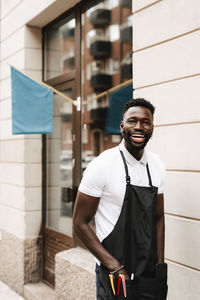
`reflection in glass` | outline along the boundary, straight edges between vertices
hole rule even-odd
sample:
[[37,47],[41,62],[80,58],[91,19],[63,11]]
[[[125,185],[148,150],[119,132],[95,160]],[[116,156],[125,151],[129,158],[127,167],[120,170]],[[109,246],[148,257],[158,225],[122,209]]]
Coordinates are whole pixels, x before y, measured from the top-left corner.
[[[72,203],[70,197],[70,189],[72,186],[72,104],[57,95],[54,95],[54,134],[48,136],[48,168],[47,177],[48,181],[47,204],[47,227],[59,232],[72,236]],[[72,98],[72,90],[70,89],[61,92]]]
[[116,135],[108,135],[105,133],[106,123],[106,117],[109,101],[107,94],[98,98],[96,96],[109,89],[116,86],[122,82],[132,78],[132,14],[130,1],[110,0],[96,1],[94,5],[91,4],[82,16],[83,23],[82,28],[82,96],[84,103],[82,113],[82,142],[83,146],[82,151],[82,156],[83,162],[82,166],[83,170],[88,163],[96,156],[104,150],[117,145],[120,141],[121,137]]
[[120,39],[120,26],[118,24],[114,24],[114,25],[109,26],[106,31],[106,38],[112,42],[116,41]]
[[44,50],[45,58],[45,80],[53,78],[64,73],[66,73],[74,69],[75,65],[75,20],[72,15],[67,21],[61,21],[63,22],[55,25],[57,26],[52,26],[50,29],[46,30],[44,35],[45,41],[45,52]]
[[119,0],[106,0],[105,2],[105,6],[110,9],[112,9],[119,6]]

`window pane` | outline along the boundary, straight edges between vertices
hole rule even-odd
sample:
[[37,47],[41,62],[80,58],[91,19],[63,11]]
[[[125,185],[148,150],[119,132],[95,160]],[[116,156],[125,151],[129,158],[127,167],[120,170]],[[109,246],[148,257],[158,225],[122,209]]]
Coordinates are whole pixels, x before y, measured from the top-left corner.
[[[48,183],[47,198],[47,227],[59,232],[72,236],[72,202],[70,198],[70,190],[72,186],[72,104],[62,98],[58,95],[54,95],[54,134],[48,136],[47,150],[48,148],[48,166],[47,179]],[[72,89],[69,89],[62,92],[72,98]]]
[[75,19],[73,15],[67,20],[63,21],[47,30],[44,35],[45,41],[45,49],[44,53],[45,57],[45,66],[44,68],[45,80],[47,80],[68,72],[74,69],[75,65]]
[[116,135],[106,134],[106,116],[110,97],[106,95],[99,98],[94,98],[99,94],[127,80],[132,78],[132,18],[131,1],[109,0],[94,2],[82,15],[82,42],[82,97],[84,101],[82,115],[82,126],[83,130],[82,135],[82,141],[83,145],[82,152],[83,169],[94,157],[104,150],[117,145],[121,139],[120,135]]

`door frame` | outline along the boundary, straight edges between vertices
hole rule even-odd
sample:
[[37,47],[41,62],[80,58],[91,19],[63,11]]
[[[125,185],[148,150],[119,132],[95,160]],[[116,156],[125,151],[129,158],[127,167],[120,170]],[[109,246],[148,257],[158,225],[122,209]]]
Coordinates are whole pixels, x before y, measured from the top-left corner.
[[[46,250],[47,246],[45,243],[49,240],[58,240],[63,242],[58,244],[56,248],[56,253],[61,251],[66,250],[75,246],[75,241],[74,236],[70,237],[64,234],[55,231],[46,227],[47,215],[47,154],[47,139],[46,135],[42,135],[42,223],[43,247],[42,251],[43,255],[42,264],[42,280],[51,286],[55,286],[55,271],[54,273],[49,270],[45,267]],[[73,13],[75,14],[76,23],[75,34],[75,69],[72,71],[65,74],[60,75],[55,78],[46,81],[49,85],[54,87],[59,90],[63,91],[62,90],[68,87],[72,87],[73,91],[74,100],[76,100],[79,96],[81,100],[81,37],[81,5],[79,4],[72,9],[71,9],[66,13],[64,15],[67,16]],[[81,178],[81,109],[78,112],[77,107],[73,105],[72,116],[72,151],[73,167],[72,174],[73,190],[77,191]],[[59,22],[59,19],[63,19],[63,14],[57,19],[45,27],[43,29],[43,33],[49,27],[55,23]],[[44,78],[44,33],[43,36],[43,61],[43,80]],[[51,259],[55,259],[55,257]]]
[[[42,267],[43,281],[54,287],[55,283],[55,254],[63,250],[67,250],[74,247],[75,245],[74,237],[67,236],[67,235],[56,231],[48,227],[46,223],[47,219],[47,204],[48,198],[46,197],[43,201],[43,259],[43,265]],[[60,91],[65,90],[72,87],[72,93],[74,97],[75,85],[75,80],[69,80],[67,82],[55,85],[51,85]],[[45,180],[44,189],[47,197],[48,192],[46,194],[47,187],[46,183],[47,177],[47,164],[45,164],[44,167],[43,179]],[[43,145],[47,151],[47,138],[45,135],[45,142]],[[73,114],[72,121],[72,128],[75,121],[75,114]],[[72,192],[75,188],[74,182],[72,178]],[[72,153],[74,147],[75,140],[74,142],[72,138]],[[73,174],[78,171],[73,168],[71,173]],[[75,159],[75,155],[73,153],[72,159]],[[47,156],[45,151],[45,161]],[[52,261],[50,263],[50,257],[52,257]],[[72,133],[75,134],[77,133]]]

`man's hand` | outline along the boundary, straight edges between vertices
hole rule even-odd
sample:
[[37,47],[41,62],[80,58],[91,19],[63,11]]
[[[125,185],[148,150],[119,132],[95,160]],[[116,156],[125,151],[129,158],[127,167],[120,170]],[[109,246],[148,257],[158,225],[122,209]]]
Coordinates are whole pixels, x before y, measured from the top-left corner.
[[125,280],[130,280],[130,278],[127,273],[125,269],[121,269],[118,273],[117,271],[118,276],[119,274],[123,274],[125,276]]

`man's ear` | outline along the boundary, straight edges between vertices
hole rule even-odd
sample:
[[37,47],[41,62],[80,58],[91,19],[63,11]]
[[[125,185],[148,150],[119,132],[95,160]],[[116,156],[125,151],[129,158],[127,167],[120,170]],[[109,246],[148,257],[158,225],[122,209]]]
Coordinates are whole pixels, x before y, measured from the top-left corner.
[[120,123],[120,130],[122,133],[123,130],[123,125],[124,127],[123,122],[122,120]]
[[152,126],[152,130],[151,137],[152,138],[154,130],[154,123]]

